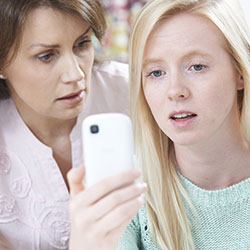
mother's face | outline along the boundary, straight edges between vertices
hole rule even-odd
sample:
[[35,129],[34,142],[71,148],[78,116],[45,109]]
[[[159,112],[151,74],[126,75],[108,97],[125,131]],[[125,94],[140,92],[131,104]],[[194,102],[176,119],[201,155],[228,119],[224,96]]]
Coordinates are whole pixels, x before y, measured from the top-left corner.
[[7,68],[3,72],[11,92],[11,95],[21,114],[29,114],[29,117],[37,117],[41,116],[50,118],[63,119],[71,119],[76,117],[82,110],[89,89],[91,73],[94,57],[93,49],[90,38],[91,34],[91,30],[88,24],[81,19],[72,15],[56,10],[49,8],[42,7],[32,11],[27,18],[24,28],[20,47],[17,56]]

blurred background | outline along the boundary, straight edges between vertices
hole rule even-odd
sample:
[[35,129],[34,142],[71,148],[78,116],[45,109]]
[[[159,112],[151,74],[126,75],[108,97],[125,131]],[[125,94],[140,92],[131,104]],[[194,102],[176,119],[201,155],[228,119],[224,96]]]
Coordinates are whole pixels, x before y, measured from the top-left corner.
[[240,0],[240,2],[244,11],[246,19],[248,23],[248,26],[250,26],[250,1],[248,0]]
[[[115,60],[123,62],[127,62],[128,60],[127,49],[128,51],[128,44],[131,27],[135,19],[135,17],[138,12],[147,1],[148,0],[101,0],[102,3],[106,10],[107,22],[108,30],[107,28],[107,33],[103,41],[103,50],[96,42],[97,51],[97,55],[102,59],[111,60]],[[243,8],[249,27],[250,25],[250,0],[239,0]]]
[[127,54],[129,37],[132,24],[135,19],[135,17],[138,12],[147,1],[148,0],[100,0],[105,8],[106,12],[107,24],[107,30],[106,35],[103,41],[103,49],[97,45],[98,57],[106,59],[115,60],[123,62],[127,62],[128,58]]

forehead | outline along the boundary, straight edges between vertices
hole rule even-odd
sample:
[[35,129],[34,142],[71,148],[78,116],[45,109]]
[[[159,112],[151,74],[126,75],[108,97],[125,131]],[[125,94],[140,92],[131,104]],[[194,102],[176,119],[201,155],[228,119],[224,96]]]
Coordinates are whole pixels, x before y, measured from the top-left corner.
[[[86,22],[80,18],[68,13],[47,7],[40,7],[31,11],[27,17],[24,27],[23,32],[23,41],[27,44],[34,41],[34,40],[50,42],[50,41],[58,38],[64,36],[65,38],[69,37],[76,38],[73,36],[79,36],[79,33],[84,32],[88,26]],[[52,42],[56,41],[51,41]]]
[[158,53],[160,54],[164,51],[169,52],[174,51],[172,52],[178,51],[182,54],[191,50],[212,50],[216,48],[221,48],[226,49],[227,44],[223,34],[217,27],[214,23],[213,23],[207,18],[199,15],[186,13],[181,13],[166,18],[160,21],[155,27],[151,33],[147,41],[144,54],[146,57],[153,54]]

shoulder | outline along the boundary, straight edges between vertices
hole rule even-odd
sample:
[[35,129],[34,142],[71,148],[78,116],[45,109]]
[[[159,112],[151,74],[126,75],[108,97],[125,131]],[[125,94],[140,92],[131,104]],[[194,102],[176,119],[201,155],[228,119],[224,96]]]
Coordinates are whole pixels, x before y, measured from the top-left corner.
[[84,113],[84,117],[90,114],[99,113],[116,112],[128,114],[129,112],[129,98],[128,75],[128,65],[123,63],[112,61],[109,61],[101,63],[95,64],[93,67],[91,80],[90,89],[86,103]]
[[146,207],[145,203],[141,208],[138,213],[127,227],[127,231],[132,232],[139,235],[143,235],[144,231],[148,231],[149,227],[148,224],[146,208]]
[[136,216],[131,222],[128,226],[126,230],[123,234],[120,241],[119,245],[118,250],[132,249],[159,250],[157,246],[153,241],[148,222],[146,205],[144,205]]
[[123,63],[112,61],[106,61],[108,62],[99,63],[94,65],[93,67],[91,83],[92,87],[97,87],[98,89],[102,88],[107,89],[114,91],[119,90],[119,92],[123,91],[127,92],[128,90],[128,75],[129,77],[128,65]]
[[148,219],[147,206],[145,203],[140,210],[138,214],[138,219],[140,230],[140,235],[141,239],[142,249],[159,250],[160,250],[156,243],[154,241],[152,236],[152,232],[151,232],[149,223]]
[[95,63],[93,67],[93,74],[102,74],[103,76],[116,77],[123,77],[127,79],[128,79],[128,64],[123,63],[114,61],[104,61],[106,62],[99,63]]

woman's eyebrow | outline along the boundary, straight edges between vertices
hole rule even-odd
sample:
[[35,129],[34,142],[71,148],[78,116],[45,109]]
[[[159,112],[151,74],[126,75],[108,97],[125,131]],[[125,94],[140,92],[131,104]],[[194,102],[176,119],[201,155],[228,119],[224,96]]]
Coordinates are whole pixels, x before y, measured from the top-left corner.
[[83,37],[90,31],[91,27],[89,26],[86,31],[77,38],[76,41]]
[[[181,55],[180,59],[185,59],[190,58],[194,56],[200,56],[206,58],[211,58],[212,56],[207,52],[200,50],[193,50],[186,52],[182,57]],[[164,63],[166,63],[166,59],[162,57],[153,57],[151,58],[147,58],[143,63],[142,67],[144,68],[151,64]]]
[[[49,48],[53,49],[58,48],[61,46],[57,44],[51,44],[39,43],[35,43],[33,44],[30,46],[29,46],[28,50],[30,50],[38,47]],[[91,28],[89,25],[88,27],[84,33],[79,36],[76,40],[76,41],[84,36],[88,33]]]

